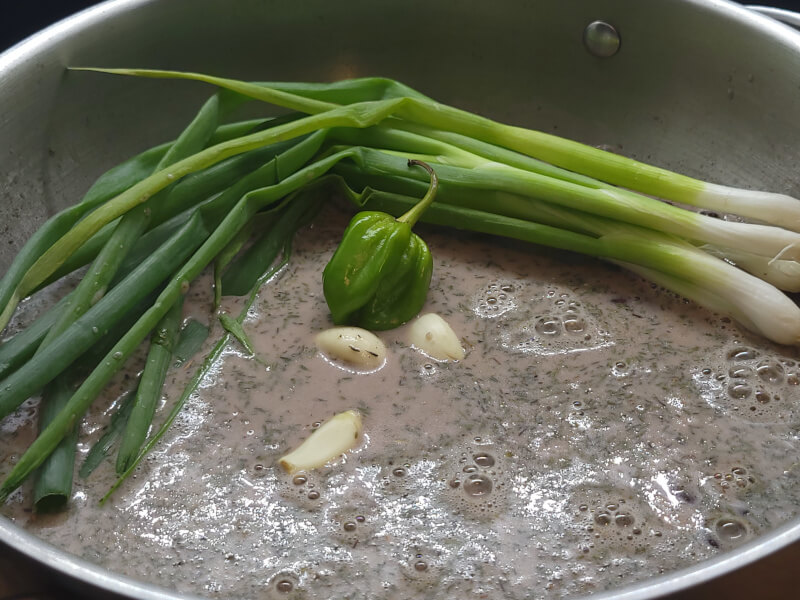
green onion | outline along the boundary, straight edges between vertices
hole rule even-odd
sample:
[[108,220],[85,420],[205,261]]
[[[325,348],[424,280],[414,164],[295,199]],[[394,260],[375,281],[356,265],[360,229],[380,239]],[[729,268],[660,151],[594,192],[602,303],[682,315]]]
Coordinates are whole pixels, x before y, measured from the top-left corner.
[[[597,238],[552,226],[451,205],[434,203],[423,216],[422,221],[445,226],[506,237],[626,263],[636,260],[636,271],[640,273],[642,268],[665,275],[659,281],[680,281],[696,289],[710,289],[722,300],[706,306],[732,316],[746,327],[781,344],[800,344],[800,308],[775,287],[678,239],[631,226],[614,224],[614,231]],[[367,190],[362,194],[349,193],[351,200],[364,208],[401,214],[415,203],[413,198]],[[692,298],[702,303],[702,296],[696,295]],[[587,219],[597,219],[589,215]]]
[[[253,288],[263,276],[264,266],[272,263],[285,243],[284,236],[275,235],[275,225],[271,227],[263,229],[252,244],[230,265],[221,279],[221,291],[226,295],[244,296],[250,293]],[[303,202],[294,202],[287,205],[285,219],[294,219],[299,223],[301,215],[309,209]],[[271,222],[278,217],[273,215],[269,215]]]
[[[409,173],[402,163],[406,156],[413,156],[434,164],[441,179],[449,181],[451,186],[466,189],[504,192],[536,198],[579,211],[586,212],[697,241],[727,248],[731,247],[754,254],[771,257],[780,256],[787,259],[800,260],[800,234],[772,226],[721,220],[681,208],[644,196],[617,189],[593,188],[494,163],[465,168],[435,162],[438,157],[405,154],[401,157],[369,149],[364,152],[364,169],[387,174],[399,174],[417,179],[418,174]],[[455,158],[449,162],[458,164]]]
[[185,363],[189,360],[199,351],[209,334],[209,328],[198,321],[194,319],[190,319],[184,326],[180,333],[173,352],[175,360],[174,366],[179,366]]
[[[202,201],[219,193],[281,152],[292,146],[295,142],[291,141],[244,153],[221,162],[209,168],[193,174],[170,186],[166,190],[148,203],[148,208],[151,212],[148,225],[156,230],[170,229],[167,224]],[[108,240],[115,228],[117,222],[112,222],[89,239],[64,262],[59,269],[43,282],[39,287],[45,286],[93,260]],[[165,238],[152,230],[137,242],[136,247],[148,249],[161,244]],[[214,134],[212,141],[220,136]],[[147,239],[152,234],[155,238]],[[171,231],[177,229],[173,225]],[[217,131],[221,130],[226,126],[222,126]]]
[[[238,198],[243,192],[255,185],[274,182],[278,170],[277,165],[277,158],[286,154],[287,160],[284,165],[298,164],[314,153],[319,143],[314,136],[309,136],[299,144],[293,146],[287,149],[285,145],[279,146],[278,150],[284,150],[283,154],[279,154],[267,165],[271,167],[264,170],[263,176],[260,169],[249,176],[244,177],[228,190],[215,198],[213,202],[202,208],[190,221],[198,224],[202,222],[201,213],[207,221],[219,220],[229,210],[231,202]],[[107,364],[112,366],[115,361],[120,364],[126,358],[117,352],[112,352]],[[168,247],[170,259],[180,261],[182,255],[172,253]],[[157,263],[163,267],[169,268],[170,261]],[[117,287],[111,294],[122,294]],[[138,273],[130,279],[134,280],[142,274]],[[196,237],[196,231],[193,235],[189,229],[190,237]],[[92,331],[100,328],[96,325],[92,327]],[[156,255],[149,260],[159,260]],[[140,269],[147,269],[147,262]],[[14,379],[9,387],[14,388]],[[107,298],[104,305],[108,304],[109,300]],[[105,369],[109,371],[113,373],[113,369]],[[90,402],[91,398],[86,401]]]
[[226,313],[221,313],[219,316],[219,320],[223,328],[238,341],[243,346],[250,356],[255,355],[255,350],[252,342],[239,321]]
[[[16,289],[25,273],[49,246],[57,240],[90,211],[133,186],[144,179],[160,166],[164,166],[179,156],[190,154],[195,147],[192,139],[188,139],[184,138],[152,148],[111,169],[97,179],[79,203],[62,211],[48,220],[30,239],[19,252],[0,282],[0,306],[5,307],[0,317],[0,331],[4,328],[11,316],[16,305],[28,292],[22,295],[20,290]],[[217,144],[239,137],[248,131],[263,124],[263,119],[221,126],[211,132],[210,140]],[[179,149],[172,150],[175,143],[180,143]],[[85,260],[79,266],[89,261]]]
[[401,100],[379,102],[368,102],[341,107],[319,115],[315,115],[216,145],[157,172],[129,188],[108,202],[94,210],[65,234],[37,259],[20,280],[3,312],[13,311],[13,306],[48,277],[75,251],[87,240],[104,226],[145,201],[159,191],[185,176],[208,167],[232,156],[274,143],[296,138],[317,130],[338,126],[367,127],[377,123],[390,114]]
[[112,447],[122,435],[128,418],[133,407],[134,393],[128,393],[115,409],[107,429],[97,442],[91,447],[79,470],[79,476],[86,479],[108,456]]
[[[368,78],[328,84],[250,83],[193,73],[114,69],[100,71],[130,75],[198,80],[220,87],[177,140],[142,154],[101,178],[82,202],[49,220],[21,252],[0,284],[0,325],[6,325],[20,299],[91,260],[95,261],[76,292],[0,348],[0,419],[41,388],[55,390],[61,405],[0,486],[1,502],[64,441],[105,385],[152,330],[157,330],[117,462],[119,477],[107,499],[162,436],[230,340],[238,339],[252,355],[255,351],[244,322],[259,286],[278,271],[271,266],[282,250],[287,261],[292,235],[320,208],[319,191],[335,184],[355,205],[402,215],[427,191],[427,177],[407,165],[417,159],[430,164],[439,180],[438,197],[420,220],[459,229],[498,235],[602,258],[629,269],[717,311],[734,316],[741,324],[779,343],[800,344],[800,308],[776,288],[800,289],[800,202],[783,195],[734,189],[710,184],[554,136],[496,122],[437,102],[392,79]],[[224,294],[249,295],[239,316],[218,315],[225,332],[156,432],[144,445],[168,366],[182,362],[202,345],[209,331],[203,326],[184,355],[178,332],[182,300],[194,278],[213,263],[215,310]],[[253,98],[306,114],[219,125],[220,115]],[[654,199],[645,194],[755,219],[756,223],[719,219]],[[91,370],[73,394],[66,369]],[[111,433],[89,466],[106,454]],[[55,484],[64,485],[68,468],[63,466]],[[102,358],[92,357],[103,345],[108,348]]]
[[[60,313],[66,306],[74,290],[40,316],[29,326],[0,345],[0,381],[30,358],[58,319]],[[153,252],[153,248],[158,248],[177,232],[186,223],[187,219],[171,221],[152,231],[141,238],[123,262],[111,284],[113,286],[120,281],[145,260]]]
[[[278,184],[249,192],[230,210],[217,228],[171,279],[153,305],[121,339],[78,389],[58,416],[39,436],[21,457],[0,487],[0,502],[4,501],[47,457],[144,338],[185,291],[189,284],[230,241],[256,212],[277,201],[324,174],[340,160],[358,155],[357,151],[346,150],[318,161],[290,176]],[[46,361],[41,361],[34,367],[27,369],[35,360],[22,367],[4,382],[0,388],[0,416],[5,416],[40,386],[49,375],[40,368]],[[72,357],[55,356],[51,352],[46,362],[62,364],[71,362]],[[368,106],[367,123],[382,113],[382,106],[376,113]],[[121,283],[93,308],[100,306],[121,288]],[[81,326],[75,332],[85,340],[91,337]],[[71,331],[70,329],[43,352],[42,357]],[[341,114],[337,114],[334,119],[341,122]],[[361,123],[361,117],[356,116],[355,122]],[[82,323],[80,318],[73,327]],[[165,259],[157,266],[163,266]]]
[[252,221],[240,230],[240,231],[217,256],[214,261],[214,298],[213,302],[214,310],[219,308],[223,294],[222,289],[222,274],[231,262],[242,249],[248,241],[252,234],[253,226]]
[[775,258],[771,258],[746,252],[735,248],[719,248],[707,244],[700,247],[705,251],[713,255],[728,261],[737,266],[782,290],[795,293],[800,292],[800,262]]
[[[79,476],[86,479],[101,463],[108,455],[114,444],[121,438],[132,410],[136,393],[130,391],[118,405],[114,411],[107,429],[101,438],[91,447],[79,470]],[[190,319],[180,332],[173,351],[174,362],[173,366],[179,366],[194,356],[208,336],[209,329],[194,319]]]
[[[800,201],[785,194],[740,189],[709,183],[570,140],[542,132],[504,124],[434,101],[406,88],[410,93],[402,97],[387,95],[398,101],[392,115],[416,124],[449,131],[515,151],[565,169],[643,193],[682,203],[725,213],[731,213],[800,231]],[[194,73],[138,69],[87,69],[110,73],[145,77],[189,79],[201,81],[280,106],[312,114],[335,109],[337,103],[315,99],[322,96],[321,86],[285,85],[278,83],[251,83]],[[351,82],[345,100],[356,103],[375,96],[375,88],[386,89],[386,80],[363,79]]]
[[[278,219],[272,229],[271,239],[277,242],[270,247],[274,250],[273,256],[261,255],[265,262],[261,263],[262,272],[250,291],[247,299],[236,318],[231,320],[242,326],[262,286],[276,276],[289,261],[292,239],[296,231],[312,219],[320,209],[321,203],[318,191],[326,182],[322,182],[305,188],[300,195]],[[105,502],[133,472],[140,462],[166,433],[186,402],[214,366],[234,336],[229,329],[226,334],[220,339],[197,370],[160,428],[147,442],[138,456],[120,476],[105,496],[101,499],[101,503]],[[283,257],[278,264],[274,265],[275,260],[282,251]],[[1,495],[5,484],[0,490]],[[264,265],[269,266],[264,270]]]
[[[34,489],[34,506],[37,512],[53,512],[61,509],[68,502],[72,486],[78,429],[77,425],[73,427],[49,456],[38,472]],[[66,404],[80,381],[78,376],[73,372],[61,375],[48,385],[43,396],[47,401],[40,402],[39,415],[39,431],[44,430]]]
[[156,327],[153,334],[149,351],[134,401],[132,411],[128,419],[118,454],[116,465],[117,473],[122,473],[129,467],[139,452],[142,443],[145,439],[154,415],[157,403],[160,398],[168,369],[172,364],[173,349],[177,339],[182,315],[183,297],[181,296],[167,312]]
[[[0,383],[0,418],[7,416],[29,397],[58,375],[87,350],[97,343],[110,328],[129,310],[165,280],[203,240],[207,234],[201,219],[196,218],[189,221],[176,236],[161,247],[65,331],[40,352]],[[120,366],[126,357],[112,353],[106,361],[111,365]]]
[[0,331],[4,328],[10,319],[17,304],[28,293],[22,294],[19,288],[19,284],[26,272],[50,246],[91,210],[119,194],[150,174],[171,145],[165,144],[144,152],[108,171],[97,180],[78,204],[68,208],[49,219],[43,226],[39,228],[18,253],[0,282],[0,306],[4,307],[0,317]]
[[[39,352],[60,335],[102,297],[134,243],[145,229],[150,217],[150,209],[144,204],[124,215],[103,247],[87,273],[79,284],[59,319],[53,326],[39,348]],[[202,149],[217,127],[220,109],[219,95],[215,94],[203,106],[195,118],[168,149],[153,170],[157,171]],[[65,439],[40,467],[37,489],[44,488],[48,499],[68,499],[71,488],[76,432]],[[71,394],[65,394],[64,385],[58,377],[53,385],[46,386],[41,399],[41,428],[45,429],[67,402]],[[124,449],[130,453],[134,433],[126,436]],[[51,390],[55,386],[57,393],[52,401],[55,405],[51,408]],[[156,196],[150,199],[150,203],[156,203],[160,199]],[[44,502],[37,497],[37,506]],[[71,436],[71,445],[65,444]],[[62,489],[57,489],[57,483],[62,485]]]
[[52,326],[60,318],[60,313],[66,306],[69,300],[68,294],[43,314],[38,317],[32,324],[9,339],[0,344],[0,380],[6,377],[32,357]]
[[[39,427],[40,431],[46,428],[66,404],[78,385],[85,377],[92,366],[96,365],[122,333],[138,318],[148,301],[147,298],[127,313],[95,344],[82,357],[79,365],[62,373],[46,386],[42,396],[48,400],[39,404]],[[34,493],[34,508],[40,512],[49,512],[61,509],[68,503],[71,493],[78,428],[76,424],[37,471]]]

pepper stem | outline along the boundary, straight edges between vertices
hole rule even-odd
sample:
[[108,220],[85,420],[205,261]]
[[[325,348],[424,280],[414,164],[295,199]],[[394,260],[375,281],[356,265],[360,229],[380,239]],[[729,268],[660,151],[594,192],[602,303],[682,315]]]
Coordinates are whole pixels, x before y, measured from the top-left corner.
[[437,192],[438,186],[438,179],[436,174],[431,166],[424,162],[416,159],[408,159],[408,167],[419,166],[427,170],[430,175],[430,185],[424,197],[413,207],[397,219],[397,221],[406,223],[412,228],[428,207],[433,201]]

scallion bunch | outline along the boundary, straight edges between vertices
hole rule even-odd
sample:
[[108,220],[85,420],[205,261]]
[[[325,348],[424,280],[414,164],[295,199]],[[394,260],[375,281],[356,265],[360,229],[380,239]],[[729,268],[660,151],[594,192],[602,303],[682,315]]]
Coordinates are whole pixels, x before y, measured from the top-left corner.
[[[0,346],[0,419],[12,413],[29,397],[42,393],[41,432],[0,484],[2,502],[29,476],[38,471],[37,508],[60,506],[68,499],[73,470],[76,425],[106,384],[141,344],[150,341],[146,367],[136,392],[124,404],[107,437],[81,473],[87,475],[118,437],[122,441],[116,464],[121,483],[160,438],[205,373],[233,339],[251,349],[242,321],[259,288],[288,259],[292,237],[333,192],[342,193],[359,207],[402,214],[426,194],[429,175],[409,167],[409,159],[430,164],[440,181],[436,199],[420,220],[455,228],[498,235],[605,258],[718,312],[733,316],[744,326],[780,344],[800,344],[800,308],[780,290],[800,291],[800,201],[781,194],[736,189],[707,183],[551,135],[500,123],[439,103],[398,82],[377,77],[326,84],[252,83],[197,74],[166,71],[106,69],[106,73],[203,81],[218,88],[177,140],[144,152],[101,176],[80,202],[49,219],[23,247],[0,282],[0,327],[7,326],[20,300],[88,263],[89,267],[76,289],[31,325]],[[250,299],[240,316],[218,315],[227,335],[218,341],[159,430],[147,438],[164,378],[182,338],[182,297],[205,268],[214,268],[216,304],[223,294],[246,295]],[[260,100],[293,111],[284,117],[225,123],[232,110],[247,100]],[[671,203],[735,215],[742,219],[725,221]]]

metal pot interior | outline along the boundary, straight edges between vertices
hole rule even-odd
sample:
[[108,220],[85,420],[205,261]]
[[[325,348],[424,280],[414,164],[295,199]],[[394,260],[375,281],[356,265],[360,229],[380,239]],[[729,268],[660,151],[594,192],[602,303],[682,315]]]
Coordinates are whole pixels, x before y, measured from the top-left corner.
[[[99,173],[139,150],[174,136],[208,90],[198,84],[130,80],[64,70],[69,66],[136,66],[200,71],[253,80],[329,80],[379,74],[402,80],[439,100],[502,120],[609,147],[627,155],[709,180],[800,195],[796,166],[800,160],[800,39],[790,30],[724,1],[536,0],[377,3],[362,0],[289,2],[249,0],[222,3],[211,0],[113,0],[65,21],[15,47],[0,58],[0,133],[4,184],[0,212],[6,242],[0,249],[0,264],[7,265],[14,252],[47,215],[73,201]],[[800,537],[799,521],[716,560],[607,597],[644,598],[696,583],[749,561]],[[141,598],[178,598],[105,572],[48,548],[2,520],[0,537],[28,554],[40,554],[49,565],[103,588]],[[612,57],[597,57],[583,44],[584,28],[597,19],[613,25],[622,40]]]

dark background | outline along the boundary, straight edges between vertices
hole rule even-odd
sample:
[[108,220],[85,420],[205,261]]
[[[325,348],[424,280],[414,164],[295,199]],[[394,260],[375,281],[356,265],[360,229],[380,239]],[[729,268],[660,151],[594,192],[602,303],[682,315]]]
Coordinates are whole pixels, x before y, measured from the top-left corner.
[[3,8],[0,12],[0,51],[5,49],[47,26],[83,9],[98,3],[98,0],[2,0]]
[[[0,52],[19,41],[52,23],[92,5],[100,3],[96,0],[3,0],[5,7],[0,13]],[[783,8],[800,11],[800,0],[745,0],[743,4],[757,4]]]

